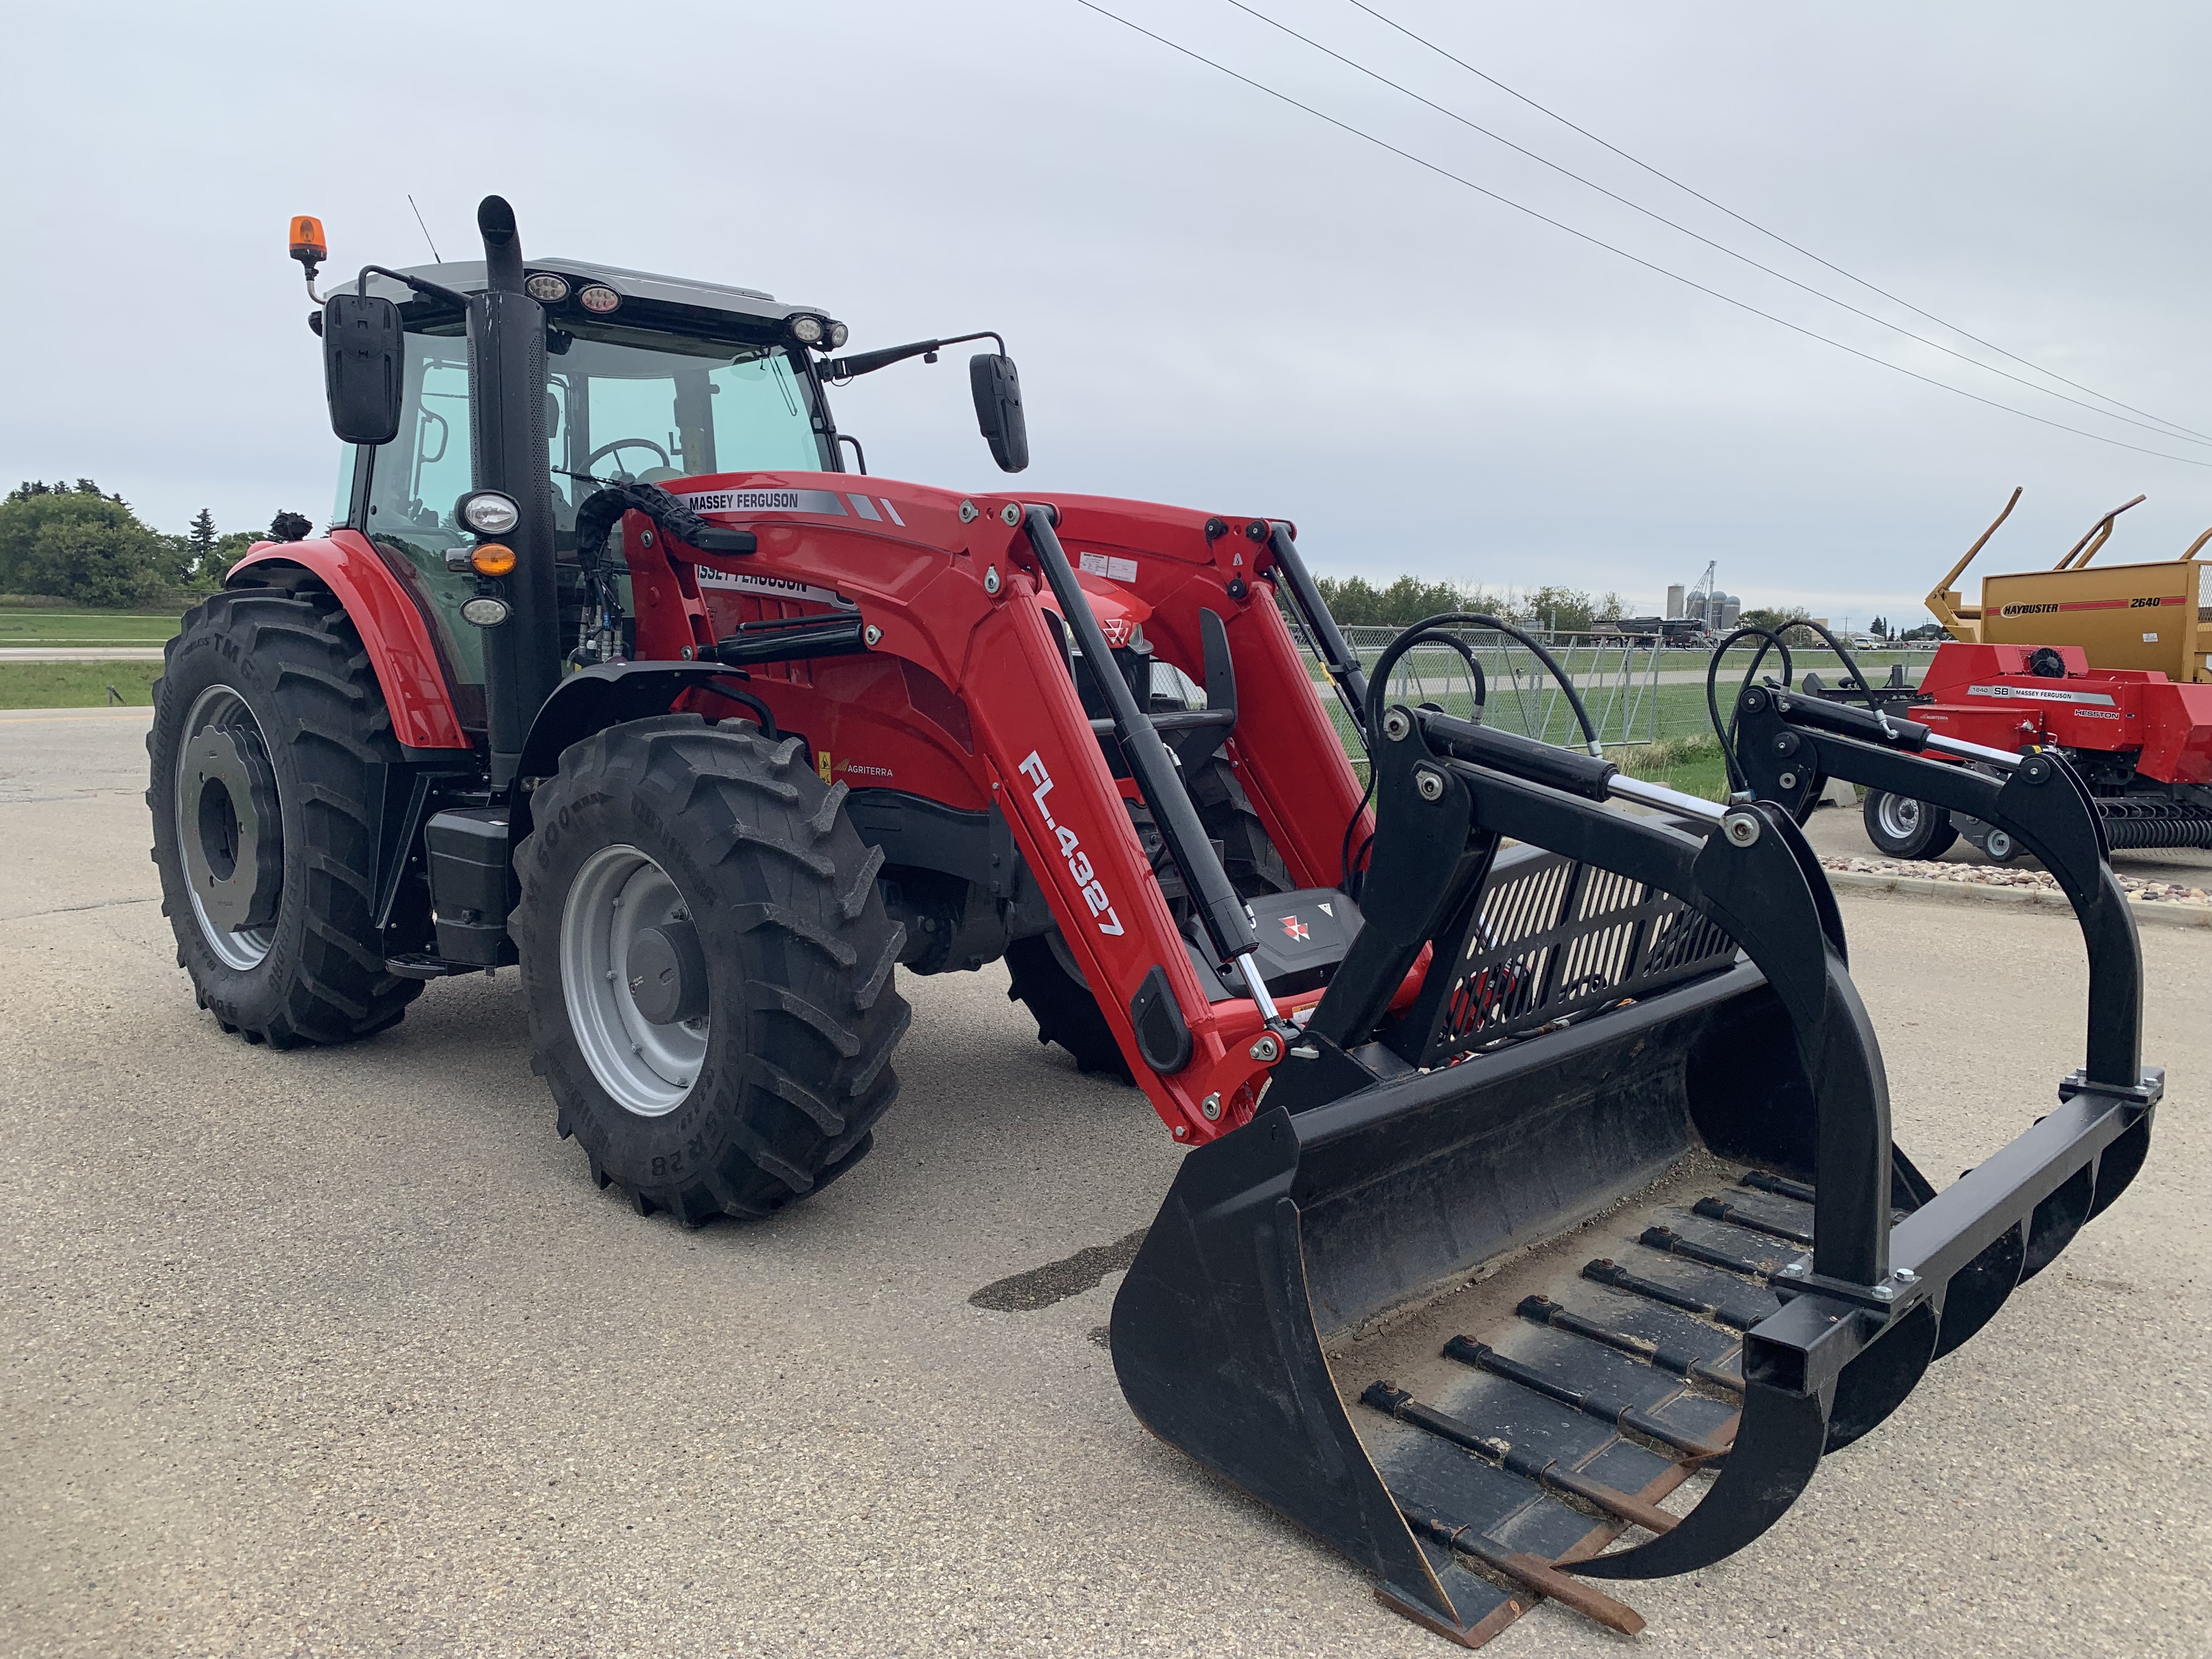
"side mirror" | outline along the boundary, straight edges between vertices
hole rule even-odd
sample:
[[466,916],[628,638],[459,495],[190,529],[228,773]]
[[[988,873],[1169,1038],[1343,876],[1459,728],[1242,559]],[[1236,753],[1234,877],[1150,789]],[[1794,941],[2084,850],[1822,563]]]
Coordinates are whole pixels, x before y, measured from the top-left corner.
[[970,359],[971,389],[980,429],[999,468],[1006,472],[1021,472],[1029,464],[1029,445],[1018,374],[1013,360],[1003,355],[977,354]]
[[332,428],[340,441],[377,446],[390,441],[398,432],[404,391],[404,330],[397,305],[386,299],[343,293],[333,295],[325,305],[322,326],[327,398]]

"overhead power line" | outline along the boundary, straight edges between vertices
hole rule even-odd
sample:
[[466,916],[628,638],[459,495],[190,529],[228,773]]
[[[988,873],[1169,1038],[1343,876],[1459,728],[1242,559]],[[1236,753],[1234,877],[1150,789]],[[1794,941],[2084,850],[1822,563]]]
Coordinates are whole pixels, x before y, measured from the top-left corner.
[[2158,451],[2041,416],[1918,373],[1780,317],[1611,244],[1303,102],[1281,91],[1152,31],[1091,0],[1073,0],[1075,3],[1223,75],[1438,176],[1662,276],[1800,335],[1917,381],[2031,422],[2115,447],[2191,465],[2212,469],[2212,461]]
[[1900,297],[1759,223],[1586,129],[1359,0],[1346,0],[1357,9],[1636,167],[1785,247],[1892,302],[2007,359],[2104,402],[2192,438],[2205,440],[2210,435],[2127,404],[2009,351]]
[[1486,127],[1279,21],[1241,0],[1224,0],[1227,4],[1388,88],[1544,167],[1703,245],[1829,304],[1978,369],[1999,376],[2039,395],[2050,396],[2100,418],[2112,419],[2162,437],[2212,447],[2212,440],[2165,429],[2172,423],[2156,424],[2118,415],[1984,362],[1844,301],[1673,220]]

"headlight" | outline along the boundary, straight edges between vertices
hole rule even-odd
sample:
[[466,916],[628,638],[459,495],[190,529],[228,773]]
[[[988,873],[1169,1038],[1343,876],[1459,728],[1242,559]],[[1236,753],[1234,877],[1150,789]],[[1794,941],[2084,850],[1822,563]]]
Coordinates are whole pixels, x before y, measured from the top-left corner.
[[457,516],[467,528],[481,535],[492,536],[502,535],[513,530],[520,520],[520,505],[510,496],[496,490],[482,490],[465,495],[457,505]]
[[584,288],[577,293],[578,302],[588,312],[602,315],[614,312],[621,303],[621,297],[612,288],[595,283]]
[[515,568],[518,562],[517,556],[513,549],[502,544],[492,543],[481,545],[472,550],[470,558],[471,568],[479,575],[495,577],[505,576]]
[[503,623],[510,614],[510,608],[504,600],[489,597],[477,597],[469,600],[461,606],[461,615],[465,621],[480,627],[492,627]]
[[842,322],[834,321],[829,325],[826,338],[827,346],[832,349],[842,349],[848,337],[848,329]]
[[526,294],[544,304],[556,304],[566,299],[570,292],[569,285],[566,279],[556,274],[542,272],[530,276],[524,284]]
[[803,314],[790,319],[788,326],[793,337],[804,345],[812,346],[820,343],[824,337],[825,330],[823,319],[816,316]]

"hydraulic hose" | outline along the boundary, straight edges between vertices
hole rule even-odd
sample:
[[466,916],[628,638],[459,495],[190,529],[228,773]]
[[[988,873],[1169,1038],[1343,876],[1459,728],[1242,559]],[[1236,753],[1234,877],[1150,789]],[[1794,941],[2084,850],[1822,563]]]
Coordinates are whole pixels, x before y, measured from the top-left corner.
[[1441,632],[1448,625],[1471,626],[1503,634],[1531,651],[1561,687],[1582,730],[1589,753],[1594,757],[1602,754],[1597,732],[1572,681],[1547,648],[1529,635],[1499,618],[1481,613],[1439,613],[1419,621],[1399,635],[1377,659],[1368,685],[1367,725],[1370,732],[1377,728],[1389,676],[1401,657],[1422,639]]
[[1734,744],[1735,721],[1733,716],[1724,722],[1717,707],[1717,678],[1724,654],[1738,640],[1755,635],[1763,641],[1745,671],[1739,685],[1739,695],[1752,684],[1770,648],[1780,651],[1784,684],[1791,684],[1794,671],[1787,645],[1780,634],[1755,625],[1741,627],[1727,635],[1709,657],[1705,695],[1711,726],[1719,744],[1732,794],[1748,789],[1747,781],[1735,757]]
[[[1460,653],[1468,670],[1472,684],[1474,719],[1479,723],[1486,704],[1486,678],[1474,649],[1461,635],[1441,629],[1424,630],[1418,627],[1413,632],[1415,637],[1403,641],[1407,650],[1424,642],[1441,643]],[[1370,756],[1369,776],[1360,799],[1346,824],[1341,840],[1340,856],[1343,890],[1356,900],[1358,895],[1352,836],[1374,793],[1373,744],[1366,730],[1358,734]],[[1369,711],[1362,710],[1364,723]],[[1358,851],[1364,854],[1366,843]]]
[[1572,681],[1547,649],[1525,632],[1498,618],[1479,613],[1437,613],[1402,630],[1380,656],[1368,681],[1362,738],[1370,757],[1368,784],[1343,833],[1341,854],[1344,890],[1357,900],[1358,893],[1357,863],[1367,848],[1364,842],[1356,854],[1351,845],[1352,835],[1374,791],[1373,733],[1377,733],[1390,674],[1406,653],[1422,642],[1443,642],[1460,653],[1470,669],[1478,716],[1486,703],[1486,681],[1471,646],[1448,629],[1449,625],[1472,626],[1502,633],[1526,647],[1539,659],[1565,694],[1592,757],[1602,755],[1596,730]]
[[1795,684],[1791,657],[1783,635],[1790,628],[1804,628],[1816,634],[1830,651],[1844,664],[1849,683],[1845,689],[1863,698],[1869,708],[1879,713],[1881,707],[1856,661],[1824,624],[1808,620],[1784,623],[1780,632],[1753,625],[1741,626],[1724,637],[1710,656],[1705,688],[1710,723],[1721,744],[1723,762],[1733,793],[1748,787],[1734,752],[1735,718],[1723,721],[1717,702],[1717,678],[1724,653],[1740,639],[1756,635],[1764,641],[1744,672],[1738,691],[1751,684],[1770,647],[1779,651],[1784,686]]

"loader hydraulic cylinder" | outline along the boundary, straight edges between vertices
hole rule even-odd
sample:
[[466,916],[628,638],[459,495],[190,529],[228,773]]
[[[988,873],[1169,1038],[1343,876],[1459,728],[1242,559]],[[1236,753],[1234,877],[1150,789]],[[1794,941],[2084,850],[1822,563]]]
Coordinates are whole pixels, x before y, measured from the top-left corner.
[[[1112,714],[1117,738],[1161,834],[1196,902],[1197,910],[1219,963],[1241,962],[1259,946],[1252,922],[1176,771],[1176,763],[1114,664],[1111,649],[1056,536],[1048,508],[1030,505],[1025,520],[1028,537],[1070,629]],[[1273,1005],[1255,972],[1244,975],[1264,1017],[1273,1015]]]
[[477,210],[487,261],[486,291],[469,300],[468,314],[473,483],[476,489],[500,489],[520,505],[521,519],[504,538],[519,557],[498,594],[510,607],[507,621],[484,629],[485,699],[493,787],[503,789],[512,782],[534,715],[558,683],[561,668],[550,470],[545,429],[546,370],[544,312],[523,289],[525,270],[513,212],[502,198],[488,197]]

